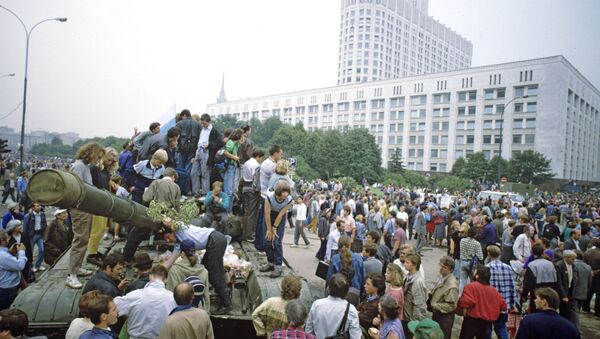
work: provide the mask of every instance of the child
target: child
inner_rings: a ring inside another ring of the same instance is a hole
[[[306,227],[306,223],[307,207],[304,202],[303,197],[297,197],[297,203],[296,222],[294,234],[294,245],[291,247],[298,247],[299,238],[301,235],[305,243],[305,248],[308,248],[309,244],[310,244],[305,234],[304,229]]]

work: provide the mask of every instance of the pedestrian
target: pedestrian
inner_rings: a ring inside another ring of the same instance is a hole
[[[132,200],[140,204],[143,204],[143,194],[153,181],[161,178],[165,170],[165,165],[168,160],[167,150],[159,149],[152,155],[150,160],[142,160],[134,165],[134,170],[137,175],[135,180],[134,187],[132,191]]]
[[[17,201],[14,202],[21,202],[26,196],[27,195],[26,190],[28,183],[28,175],[27,171],[22,171],[17,179]]]
[[[99,291],[95,290],[83,294],[80,296],[78,304],[79,308],[79,317],[72,320],[67,331],[65,335],[65,339],[77,339],[86,331],[91,330],[94,326],[90,319],[88,312],[88,305],[90,301],[103,294]]]
[[[260,166],[260,180],[259,180],[261,187],[261,202],[259,206],[259,215],[257,224],[254,244],[257,250],[261,251],[265,250],[266,244],[265,238],[266,232],[266,217],[264,211],[265,199],[266,201],[268,190],[269,192],[268,186],[271,177],[275,171],[276,166],[276,162],[283,158],[283,149],[277,145],[272,145],[269,149],[269,157],[262,162]],[[311,207],[311,214],[312,212],[312,205]]]
[[[303,197],[298,197],[297,200],[296,219],[296,223],[294,233],[294,245],[291,247],[297,247],[300,236],[302,237],[305,244],[305,248],[309,247],[310,243],[305,233],[307,212],[307,208],[304,202]]]
[[[581,339],[580,334],[574,324],[560,316],[556,311],[559,306],[560,300],[558,294],[551,288],[546,287],[536,289],[535,294],[535,302],[538,312],[532,313],[522,319],[518,331],[515,339],[545,338],[543,339]]]
[[[556,263],[557,283],[558,293],[561,299],[559,310],[561,315],[573,323],[577,328],[579,323],[579,317],[580,299],[576,298],[578,295],[585,294],[587,298],[587,291],[589,291],[589,287],[583,291],[577,289],[586,286],[579,283],[580,275],[578,268],[575,264],[577,256],[573,250],[563,250],[563,260]]]
[[[328,238],[330,231],[330,223],[329,219],[331,215],[331,208],[326,208],[321,211],[319,219],[317,226],[317,235],[321,241],[319,249],[315,257],[321,261],[326,260],[326,255],[328,242]]]
[[[338,243],[339,253],[332,256],[326,280],[328,282],[335,273],[343,273],[351,283],[348,300],[357,304],[360,299],[360,292],[365,282],[365,272],[363,258],[358,254],[352,253],[350,249],[351,245],[351,238],[345,234],[341,236],[340,235]]]
[[[596,300],[600,300],[600,239],[596,238],[591,240],[587,250],[585,253],[585,262],[591,267],[592,271],[592,286],[585,301],[582,306],[583,312],[590,312],[591,310],[590,305],[592,297],[596,294]],[[594,309],[594,317],[600,317],[600,302],[596,302]],[[598,224],[600,224],[600,220],[597,220]]]
[[[133,137],[131,142],[132,146],[132,160],[134,164],[141,159],[137,159],[139,158],[139,154],[142,149],[145,142],[148,138],[159,133],[161,125],[157,122],[152,122],[149,126],[148,130],[138,133]],[[137,132],[137,127],[136,130]]]
[[[302,285],[300,279],[294,276],[289,275],[284,277],[281,282],[281,295],[278,297],[272,297],[267,299],[254,310],[252,314],[252,320],[257,336],[266,336],[268,339],[275,330],[285,328],[290,324],[285,311],[288,303],[300,297]]]
[[[535,230],[535,226],[528,225],[525,229],[523,233],[519,234],[516,238],[514,242],[513,249],[513,253],[517,260],[523,263],[525,262],[527,258],[531,255],[531,247],[532,249],[531,238],[533,237]]]
[[[336,335],[339,329],[344,333],[349,333],[349,337],[353,339],[361,337],[361,332],[358,313],[355,307],[345,300],[350,284],[343,274],[337,274],[333,275],[329,281],[328,288],[329,295],[327,297],[313,301],[305,327],[306,332],[314,335],[318,338],[324,338]],[[340,327],[343,322],[344,326]]]
[[[400,339],[405,339],[404,331],[399,316],[400,312],[399,311],[401,307],[394,298],[386,296],[382,296],[379,301],[378,306],[378,315],[372,319],[372,323],[378,331],[373,331],[371,327],[368,332],[371,339],[385,339],[389,338]]]
[[[177,168],[176,157],[176,151],[181,130],[175,126],[169,129],[166,134],[155,134],[149,137],[145,140],[141,149],[137,160],[138,162],[150,159],[155,154],[157,150],[161,150],[165,151],[166,158],[163,164],[167,167]]]
[[[6,231],[0,228],[0,310],[8,309],[16,297],[20,283],[21,277],[21,272],[25,267],[27,260],[25,252],[25,245],[21,243],[12,245],[10,249],[7,247],[9,239],[9,237]]]
[[[456,279],[452,274],[454,270],[454,261],[450,256],[445,256],[439,260],[439,277],[435,285],[429,294],[427,306],[428,310],[432,312],[432,319],[439,324],[439,326],[444,334],[444,339],[450,339],[455,316],[454,312],[458,303],[458,283]]]
[[[2,204],[5,204],[8,197],[9,195],[11,198],[12,202],[17,202],[17,200],[15,196],[17,185],[16,179],[14,173],[11,173],[5,181],[2,196]]]
[[[264,211],[266,230],[266,251],[268,263],[262,266],[258,271],[265,272],[272,271],[269,277],[274,278],[281,276],[282,272],[283,247],[282,247],[283,237],[285,233],[285,224],[287,220],[287,213],[292,204],[293,200],[290,195],[291,191],[289,184],[285,180],[280,180],[277,184],[274,192],[268,192],[264,204]]]
[[[116,337],[115,333],[111,331],[110,326],[115,325],[118,319],[118,314],[117,307],[113,299],[113,297],[105,295],[100,295],[91,299],[88,303],[87,312],[91,321],[95,325],[92,329],[85,331],[78,339],[113,339]]]
[[[449,246],[449,255],[454,259],[455,263],[455,269],[453,274],[457,280],[460,279],[461,270],[460,251],[460,240],[465,237],[468,229],[467,225],[463,228],[457,220],[453,220],[451,224],[451,232]]]
[[[260,194],[260,164],[264,157],[264,152],[260,149],[253,149],[251,158],[244,162],[241,169],[242,183],[242,191],[244,211],[244,227],[242,236],[242,240],[253,242],[259,215],[259,208],[261,199]]]
[[[181,190],[179,186],[176,183],[178,179],[178,172],[173,168],[169,167],[164,169],[162,174],[162,178],[153,180],[144,192],[142,196],[142,200],[145,205],[149,205],[151,201],[161,202],[165,203],[169,207],[178,210],[180,206]]]
[[[190,161],[193,159],[197,149],[201,128],[200,124],[194,119],[193,119],[189,110],[185,109],[180,112],[181,120],[175,125],[181,130],[177,145],[178,158],[177,164],[177,168],[181,170],[185,174],[182,179],[181,185],[184,195],[189,195],[190,185],[188,179],[190,174],[192,162]]]
[[[89,279],[83,289],[82,293],[86,293],[95,290],[99,290],[102,294],[114,297],[120,296],[130,282],[127,278],[121,279],[121,274],[123,271],[123,262],[117,254],[109,254],[104,258],[99,271]]]
[[[192,303],[194,296],[194,290],[191,284],[185,283],[180,283],[175,287],[173,295],[175,301],[177,305],[171,312],[165,321],[159,334],[158,339],[165,339],[194,338],[201,339],[214,339],[214,334],[212,325],[210,318],[205,310],[195,307]]]
[[[44,257],[44,233],[47,227],[47,223],[45,214],[40,203],[36,201],[32,205],[28,213],[24,216],[23,223],[23,232],[30,241],[27,245],[31,246],[31,252],[36,245],[38,249],[38,254],[32,268],[33,272],[42,271],[46,269],[43,265]]]
[[[399,306],[398,313],[399,319],[403,321],[404,291],[403,287],[404,283],[404,274],[402,270],[398,265],[392,263],[387,266],[385,276],[385,280],[387,284],[385,295],[394,298]]]
[[[339,253],[339,239],[343,233],[343,222],[341,219],[337,219],[333,224],[332,222],[329,233],[327,237],[327,244],[325,256],[325,261],[330,262],[333,256]]]
[[[378,230],[367,231],[366,239],[366,243],[371,243],[376,245],[377,249],[376,258],[382,262],[383,266],[383,272],[389,263],[393,262],[393,257],[391,251],[385,244],[381,243],[381,234]]]
[[[553,263],[543,256],[544,250],[543,246],[540,244],[535,244],[532,248],[533,260],[529,262],[524,274],[523,283],[523,288],[521,294],[521,306],[528,298],[530,299],[529,306],[532,312],[534,312],[536,303],[534,302],[535,296],[535,290],[542,287],[549,287],[557,290],[557,271]]]
[[[133,143],[129,140],[122,145],[123,151],[119,154],[117,173],[124,179],[122,184],[128,192],[134,184],[134,173],[133,166],[135,162],[133,151]]]
[[[3,215],[2,220],[2,228],[6,228],[7,225],[9,221],[14,220],[20,220],[22,221],[24,217],[24,213],[21,212],[21,206],[16,202],[12,202],[14,203],[9,203],[7,206],[7,212]]]
[[[466,238],[461,239],[460,244],[460,251],[461,271],[459,289],[459,295],[461,295],[463,289],[469,282],[472,278],[473,272],[476,266],[484,260],[482,249],[480,243],[474,237],[478,234],[474,226],[467,229]]]
[[[421,259],[419,255],[411,253],[407,255],[404,260],[404,267],[407,269],[408,273],[405,278],[404,285],[404,294],[403,325],[407,338],[409,335],[407,332],[407,323],[414,320],[423,320],[426,316],[426,304],[428,292],[427,291],[424,278],[418,273],[421,266]]]
[[[162,327],[169,314],[177,307],[172,292],[165,288],[165,282],[168,277],[168,271],[163,265],[155,265],[150,272],[150,282],[142,289],[135,290],[124,296],[115,298],[114,301],[118,310],[119,316],[127,316],[127,332],[130,338],[157,338]]]
[[[406,242],[407,238],[405,229],[406,225],[404,220],[397,218],[394,225],[394,232],[391,239],[392,245],[392,254],[395,258],[399,258],[400,247]]]
[[[68,220],[68,211],[65,209],[59,209],[54,212],[55,219],[49,224],[44,233],[44,259],[47,265],[53,265],[60,256],[67,250],[72,239],[72,235],[71,226]]]
[[[466,285],[458,302],[459,309],[464,316],[460,334],[460,339],[482,338],[489,338],[490,327],[493,321],[497,320],[501,311],[506,310],[507,305],[503,298],[493,286],[490,286],[490,268],[480,265],[476,269],[473,282]]]
[[[367,229],[364,223],[364,217],[362,214],[358,214],[355,219],[356,225],[355,239],[352,245],[352,251],[356,253],[361,253],[363,250],[363,245],[365,240]]]
[[[507,310],[501,312],[497,320],[493,321],[493,329],[498,338],[508,338],[509,335],[506,324],[508,320],[508,311],[513,310],[517,305],[517,297],[512,268],[508,265],[503,263],[499,260],[500,254],[500,248],[495,245],[489,245],[487,248],[487,252],[490,260],[486,266],[490,269],[490,285],[495,287],[507,304]],[[491,327],[490,329],[490,338],[491,336]]]
[[[288,302],[285,308],[285,313],[288,320],[288,325],[287,329],[281,329],[273,332],[270,338],[273,339],[287,339],[291,338],[316,339],[315,335],[308,333],[304,331],[304,324],[308,315],[306,307],[302,301],[298,299],[295,299]]]
[[[376,258],[377,250],[376,246],[371,243],[367,243],[363,248],[362,257],[363,255],[364,263],[365,275],[372,273],[383,273],[383,264],[380,260]]]
[[[416,234],[417,241],[416,248],[417,253],[420,253],[423,247],[427,241],[426,237],[427,233],[426,224],[427,215],[429,215],[426,203],[420,206],[420,211],[416,215],[414,219],[413,228],[415,230]]]
[[[182,242],[187,239],[193,241],[195,250],[206,250],[201,263],[208,271],[209,275],[209,281],[212,287],[217,294],[220,300],[219,308],[212,312],[213,315],[222,315],[231,312],[232,306],[230,294],[227,288],[223,263],[223,258],[227,245],[227,238],[221,233],[211,228],[206,228],[189,225],[181,225],[177,223],[169,218],[164,218],[163,223],[167,228],[163,234],[164,240],[169,243]]]

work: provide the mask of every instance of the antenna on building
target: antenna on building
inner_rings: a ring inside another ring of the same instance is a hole
[[[226,95],[225,97],[224,84],[224,73],[223,71],[222,80],[222,84],[219,96],[217,99],[217,103],[223,103],[227,102]]]

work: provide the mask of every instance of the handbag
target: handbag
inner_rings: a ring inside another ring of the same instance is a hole
[[[323,261],[319,261],[315,274],[316,276],[321,278],[325,280],[327,279],[327,274],[329,270],[329,264]]]
[[[335,335],[331,336],[325,337],[325,339],[350,339],[350,335],[349,331],[344,331],[344,327],[345,327],[348,315],[350,303],[347,303],[347,306],[343,317],[339,327]]]

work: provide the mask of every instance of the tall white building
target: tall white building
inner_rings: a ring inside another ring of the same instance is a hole
[[[302,123],[307,130],[324,129],[337,129],[341,131],[361,127],[367,128],[375,137],[382,151],[382,162],[386,166],[396,148],[401,150],[405,165],[410,169],[428,171],[449,172],[457,158],[481,151],[489,158],[499,153],[499,143],[502,142],[502,158],[509,159],[516,152],[531,149],[540,152],[550,159],[553,172],[557,174],[556,178],[582,181],[600,181],[600,92],[562,56],[550,57],[386,80],[315,89],[207,105],[207,112],[214,117],[231,115],[240,120],[261,119],[276,116],[286,123]],[[500,129],[504,120],[503,132],[500,136]]]
[[[338,85],[404,77],[415,75],[467,68],[471,66],[473,48],[472,43],[428,15],[428,0],[342,0],[338,65]]]

